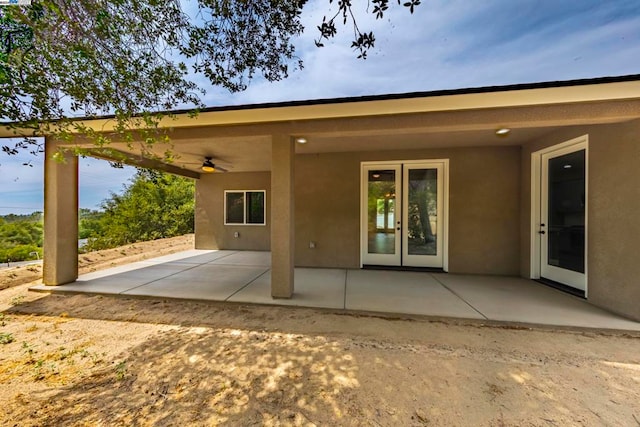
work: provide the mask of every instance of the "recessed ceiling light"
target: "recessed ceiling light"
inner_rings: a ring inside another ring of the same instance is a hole
[[[298,143],[301,144],[305,144],[309,141],[306,138],[302,137],[298,137],[294,140]]]
[[[509,134],[511,130],[512,129],[506,128],[500,128],[495,131],[496,135],[501,136],[505,136]]]

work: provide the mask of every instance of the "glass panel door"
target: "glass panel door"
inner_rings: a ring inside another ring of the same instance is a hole
[[[574,147],[542,155],[541,216],[540,234],[541,238],[541,276],[582,290],[585,290],[585,269],[586,181],[586,150]]]
[[[446,268],[445,207],[446,160],[435,160],[431,161],[415,161],[380,163],[362,163],[361,231],[361,252],[363,265],[378,265]]]
[[[396,200],[401,200],[399,193],[401,170],[399,165],[386,165],[381,167],[365,166],[363,180],[366,186],[366,198],[364,207],[366,215],[366,229],[364,246],[366,250],[363,254],[363,264],[390,265],[400,265],[400,240],[399,236],[400,226],[400,207]]]
[[[443,194],[442,165],[432,163],[404,164],[404,219],[405,229],[403,233],[403,265],[410,266],[437,267],[443,267],[442,249],[443,233]]]

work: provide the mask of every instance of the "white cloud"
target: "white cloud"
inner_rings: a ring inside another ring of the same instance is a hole
[[[385,20],[360,19],[363,31],[373,30],[378,41],[366,61],[358,60],[350,45],[349,27],[339,27],[339,36],[318,50],[312,43],[317,34],[316,25],[321,22],[328,1],[320,0],[310,4],[304,19],[307,30],[296,43],[305,68],[284,81],[273,83],[257,80],[243,93],[231,95],[215,90],[207,105],[238,104],[433,90],[631,74],[640,72],[640,34],[636,31],[640,26],[640,2],[607,2],[585,1],[578,4],[547,1],[512,2],[507,0],[482,2],[454,1],[439,1],[423,2],[413,15],[393,3]]]

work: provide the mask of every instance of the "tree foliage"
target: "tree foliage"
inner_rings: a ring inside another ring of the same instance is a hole
[[[43,241],[43,225],[40,213],[35,213],[30,216],[19,216],[23,218],[17,220],[10,215],[10,222],[0,217],[0,262],[13,261],[20,261],[37,258],[33,253],[37,253],[37,257],[41,257],[42,253],[41,249]]]
[[[122,194],[114,194],[102,203],[103,214],[97,215],[89,215],[81,219],[80,228],[86,230],[89,241],[85,247],[89,250],[105,249],[131,243],[175,236],[194,232],[194,182],[189,179],[154,171],[140,169]]]
[[[326,14],[321,24],[317,28],[320,34],[315,43],[317,47],[324,47],[323,40],[331,39],[337,35],[338,31],[336,25],[336,20],[341,20],[343,25],[351,24],[353,31],[353,40],[351,46],[358,54],[358,59],[366,59],[368,51],[375,46],[375,35],[371,32],[361,31],[357,19],[357,14],[354,10],[353,5],[354,2],[350,0],[339,0],[337,3],[338,9],[328,20]],[[374,15],[376,19],[383,19],[389,7],[389,0],[370,0],[370,3],[373,7],[370,12]],[[422,2],[419,0],[411,0],[403,2],[397,0],[397,4],[405,7],[409,9],[412,15],[415,9]],[[330,5],[334,0],[329,0]]]
[[[80,208],[79,211],[78,222],[79,220],[79,228],[78,235],[79,239],[87,239],[91,236],[99,236],[101,233],[100,221],[104,213],[101,211],[93,210],[84,208]]]
[[[34,0],[30,6],[0,7],[0,118],[20,135],[48,134],[69,141],[74,133],[84,134],[101,146],[113,139],[142,142],[139,147],[143,154],[150,155],[148,144],[166,137],[157,127],[165,112],[182,106],[196,110],[202,106],[200,99],[204,89],[192,81],[201,74],[213,85],[236,91],[245,89],[249,81],[257,75],[271,81],[287,78],[290,68],[302,67],[302,61],[296,57],[292,39],[303,31],[301,16],[306,0],[195,0],[191,2],[176,0],[125,0],[109,1],[95,0],[55,1]],[[341,18],[344,25],[352,25],[354,32],[353,47],[361,59],[375,45],[374,33],[359,30],[352,0],[339,0],[337,13],[317,27],[320,33],[316,46],[337,34],[336,19]],[[82,116],[90,118],[106,114],[114,114],[115,130],[110,136],[87,127],[72,118]],[[2,146],[5,152],[11,155],[25,149],[35,153],[42,151],[42,142],[28,138],[12,146]],[[380,20],[389,7],[389,0],[357,1],[366,11]],[[397,2],[413,11],[419,0]],[[142,129],[141,133],[132,134],[132,129]]]
[[[67,141],[75,131],[86,134],[102,145],[108,142],[105,137],[73,120],[73,116],[94,117],[107,114],[115,114],[116,130],[111,137],[130,141],[141,139],[145,144],[162,136],[156,129],[163,111],[182,106],[199,107],[202,90],[190,81],[188,63],[193,72],[203,74],[215,85],[234,91],[241,90],[259,70],[267,80],[277,80],[287,76],[288,62],[293,56],[294,49],[289,40],[301,31],[299,2],[260,0],[250,2],[199,0],[199,18],[193,21],[185,14],[179,0],[157,1],[124,0],[109,2],[98,0],[78,0],[73,2],[61,1],[34,1],[31,6],[0,9],[0,28],[3,40],[0,62],[0,116],[16,128],[32,130],[34,134],[45,132]],[[41,143],[29,138],[3,150],[11,155],[19,150],[42,151]],[[141,137],[128,131],[140,127],[147,130]]]

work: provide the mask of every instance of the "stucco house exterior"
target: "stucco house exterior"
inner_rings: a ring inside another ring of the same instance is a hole
[[[193,119],[184,111],[162,124],[168,128],[178,160],[171,164],[141,159],[123,143],[113,143],[111,147],[127,155],[131,163],[153,167],[196,179],[195,248],[272,251],[272,297],[291,298],[294,289],[293,266],[315,267],[421,269],[480,275],[511,275],[549,282],[585,297],[590,303],[640,321],[640,75],[630,76],[471,89],[214,108],[206,109]],[[45,170],[45,285],[60,285],[77,279],[77,233],[78,180],[77,159],[70,151],[64,164],[51,159],[51,154],[60,145],[47,139]],[[96,129],[109,132],[110,118],[88,122]],[[203,171],[209,157],[215,172]],[[217,173],[221,164],[227,172]]]

